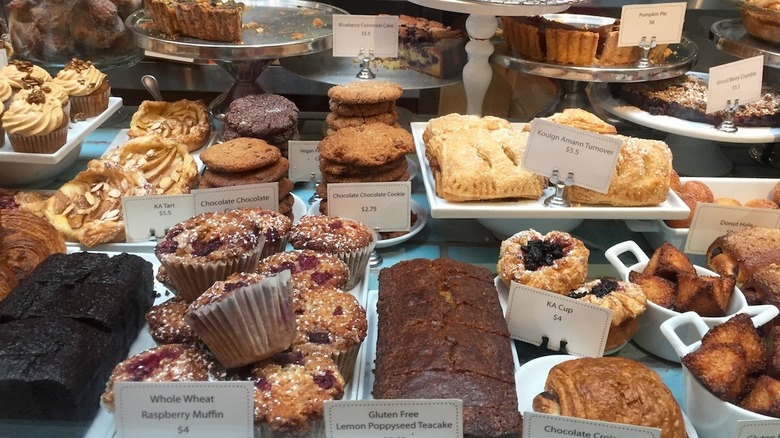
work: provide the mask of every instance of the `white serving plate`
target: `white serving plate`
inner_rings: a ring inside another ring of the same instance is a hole
[[[427,214],[424,208],[414,201],[412,199],[410,205],[411,210],[417,215],[417,220],[412,224],[408,233],[394,238],[379,240],[375,247],[379,249],[390,247],[406,242],[420,232],[427,222]],[[309,215],[320,215],[319,207],[321,200],[318,199],[309,207],[308,212]]]
[[[112,438],[116,435],[114,416],[101,407],[84,438]],[[343,400],[358,400],[360,395],[359,389],[360,385],[359,378],[363,373],[362,367],[366,362],[366,355],[367,349],[365,341],[358,354],[353,379],[346,385]],[[135,341],[131,346],[128,357],[158,346],[152,338],[149,332],[148,324],[144,324]],[[366,269],[366,276],[349,292],[355,296],[360,304],[367,308],[368,286],[369,269]],[[167,289],[155,279],[154,284],[155,291],[159,292],[159,296],[155,300],[154,305],[163,303],[174,295],[170,293],[166,294]],[[159,268],[160,263],[153,252],[129,252],[138,256],[151,263],[155,274]],[[122,251],[101,251],[113,256],[118,254]],[[68,248],[68,252],[78,252],[78,248]]]
[[[664,115],[654,115],[628,103],[612,97],[607,83],[594,83],[589,86],[589,92],[590,102],[595,106],[600,107],[612,114],[625,120],[664,132],[701,139],[731,143],[744,143],[749,144],[767,142],[775,142],[780,140],[780,127],[738,127],[738,132],[730,133],[718,130],[714,125],[686,120]],[[706,81],[709,74],[695,72],[688,72]]]
[[[96,129],[120,108],[122,107],[122,99],[117,97],[110,97],[107,109],[100,114],[82,121],[69,123],[66,144],[52,154],[22,153],[14,152],[6,134],[4,143],[0,149],[0,165],[2,165],[2,172],[0,172],[0,186],[26,186],[52,178],[66,169],[78,158],[83,140]]]
[[[580,357],[568,355],[554,355],[550,356],[546,356],[531,360],[523,365],[516,371],[515,378],[517,382],[523,382],[523,384],[518,386],[518,402],[521,412],[533,412],[532,402],[534,397],[538,394],[544,391],[546,380],[550,371],[554,366],[569,360],[576,360]],[[685,423],[685,429],[689,438],[698,438],[698,435],[693,425],[683,411],[683,419]]]
[[[157,239],[150,239],[149,241],[126,243],[110,243],[102,244],[89,248],[77,242],[66,242],[70,251],[88,251],[105,252],[116,251],[120,252],[135,251],[153,251],[157,243]],[[297,224],[301,217],[307,213],[306,205],[302,199],[293,193],[291,193],[294,199],[294,203],[292,208],[293,216],[293,224]]]
[[[682,177],[681,182],[693,180],[705,183],[712,191],[715,198],[724,197],[733,198],[743,203],[752,199],[763,198],[771,199],[774,187],[780,183],[780,179],[748,178],[706,178],[694,178]],[[667,241],[679,250],[684,251],[689,228],[671,228],[662,220],[653,220],[649,221],[639,220],[625,220],[627,227],[633,231],[642,233],[653,248],[657,248]]]
[[[542,200],[553,194],[553,188],[547,188],[542,197],[537,200],[525,200],[514,202],[497,202],[481,201],[457,203],[447,201],[437,196],[435,190],[435,180],[425,157],[425,146],[422,135],[428,123],[412,122],[411,126],[420,163],[420,171],[433,218],[475,218],[512,219],[517,221],[516,230],[526,229],[519,219],[681,219],[688,217],[689,210],[685,203],[670,189],[665,201],[659,205],[647,207],[618,207],[585,205],[568,208],[551,208],[544,205]],[[523,124],[513,124],[518,129]]]

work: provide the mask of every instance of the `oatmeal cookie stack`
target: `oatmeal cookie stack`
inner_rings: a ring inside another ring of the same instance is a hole
[[[328,92],[330,113],[326,116],[327,136],[343,128],[358,126],[373,123],[378,123],[398,127],[398,115],[395,110],[396,100],[401,97],[403,90],[401,86],[395,83],[387,82],[360,81],[332,87]]]

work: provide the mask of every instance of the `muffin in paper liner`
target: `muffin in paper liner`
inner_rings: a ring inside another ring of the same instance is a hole
[[[68,118],[64,117],[60,127],[47,134],[29,136],[17,133],[7,133],[14,152],[31,153],[50,154],[55,152],[65,145],[67,140],[68,128]]]
[[[274,254],[284,252],[286,247],[289,240],[289,234],[281,236],[272,243],[269,243],[267,239],[260,256],[260,260]]]
[[[191,304],[184,318],[217,358],[227,368],[233,368],[257,362],[287,349],[292,343],[295,336],[295,319],[290,271],[283,271],[275,276],[266,276],[250,273],[235,274],[224,281],[216,283]]]
[[[368,247],[349,252],[341,252],[336,255],[349,267],[349,278],[346,285],[344,287],[345,290],[349,290],[355,287],[362,280],[365,275],[368,263],[377,241],[376,236],[375,235]]]
[[[110,86],[107,81],[104,81],[100,88],[91,94],[84,96],[70,96],[71,108],[71,112],[74,116],[81,115],[86,118],[97,116],[107,109],[111,90]]]
[[[275,431],[265,422],[259,424],[259,437],[266,438],[288,438],[292,437],[320,438],[325,438],[325,423],[323,418],[310,419],[308,423],[308,434],[296,434],[283,431]]]
[[[352,346],[343,352],[333,353],[329,356],[336,364],[346,383],[349,383],[353,377],[355,366],[360,348],[362,344],[362,342]]]

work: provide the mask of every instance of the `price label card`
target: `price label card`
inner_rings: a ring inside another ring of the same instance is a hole
[[[734,438],[780,438],[780,419],[774,420],[741,420],[737,421],[737,428]]]
[[[347,217],[361,222],[379,231],[409,231],[411,227],[411,209],[410,205],[411,187],[411,181],[401,182],[373,183],[348,183],[328,184],[328,215],[333,216]]]
[[[577,418],[531,412],[523,412],[523,438],[568,437],[601,437],[606,438],[610,437],[631,438],[661,438],[661,429],[617,423],[588,420]]]
[[[567,351],[572,354],[587,357],[599,357],[603,356],[612,316],[612,310],[554,293],[512,282],[509,293],[506,319],[511,337],[537,346],[543,344],[543,337],[548,338],[548,344],[552,349],[556,349],[565,340]]]
[[[728,231],[757,226],[773,228],[780,227],[780,210],[774,209],[765,209],[723,205],[708,203],[699,203],[696,207],[686,241],[685,252],[693,254],[704,254],[714,240]]]
[[[6,51],[2,45],[0,45],[0,68],[5,68],[8,64],[8,59]]]
[[[324,415],[327,438],[453,438],[463,438],[463,427],[462,400],[450,399],[420,400],[386,400],[326,401]]]
[[[254,438],[254,394],[253,383],[248,381],[232,381],[230,382],[162,382],[149,383],[139,382],[116,382],[115,387],[115,417],[117,438],[166,438],[175,437],[198,438],[211,438],[217,436]]]
[[[289,171],[289,178],[296,182],[306,182],[311,181],[312,176],[316,182],[322,180],[319,164],[319,160],[318,141],[294,141],[292,140],[288,142],[288,154],[290,166]]]
[[[226,211],[241,208],[262,208],[276,211],[278,208],[278,182],[269,183],[197,190],[193,190],[194,204],[195,214],[213,211]]]
[[[708,91],[706,113],[711,113],[727,109],[728,101],[733,105],[737,100],[741,105],[761,99],[761,94],[764,60],[764,56],[760,55],[755,57],[709,68],[708,85]]]
[[[122,204],[125,229],[127,242],[134,242],[147,241],[153,238],[162,238],[169,228],[178,223],[191,217],[195,214],[191,195],[187,194],[181,195],[167,195],[122,197]]]
[[[622,6],[621,21],[618,43],[618,47],[639,46],[642,41],[649,43],[653,40],[658,44],[667,44],[680,43],[682,36],[682,32],[687,5],[686,1],[677,3],[639,4]]]
[[[376,57],[398,57],[398,16],[384,15],[333,15],[333,57],[358,57],[362,50],[367,57],[371,50]]]
[[[551,176],[554,169],[558,169],[560,176],[565,177],[569,171],[574,173],[574,184],[603,193],[607,192],[616,166],[623,140],[605,136],[539,119],[531,121],[531,132],[522,166],[540,175]]]

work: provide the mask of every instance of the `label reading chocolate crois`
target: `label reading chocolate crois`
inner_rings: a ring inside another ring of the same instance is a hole
[[[661,438],[661,429],[630,425],[619,423],[613,423],[589,420],[530,412],[523,412],[523,438],[571,437],[590,438]]]

